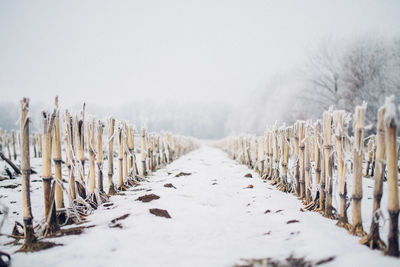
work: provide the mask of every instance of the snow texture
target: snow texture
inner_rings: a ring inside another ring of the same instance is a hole
[[[277,259],[283,259],[292,254],[314,262],[334,255],[334,260],[322,266],[399,266],[399,259],[382,256],[380,251],[373,251],[359,243],[359,238],[352,236],[345,230],[336,226],[336,221],[326,219],[316,212],[303,211],[301,202],[293,195],[280,192],[265,182],[254,172],[230,159],[224,152],[210,147],[203,147],[182,157],[171,164],[155,173],[137,187],[130,188],[125,195],[111,197],[112,206],[100,206],[88,219],[84,226],[95,225],[79,235],[48,239],[64,245],[35,253],[13,253],[18,247],[3,244],[11,240],[3,236],[0,239],[0,250],[12,253],[12,266],[196,266],[231,266],[240,263],[242,259],[271,257]],[[15,189],[1,188],[1,203],[9,207],[9,217],[2,229],[2,233],[10,233],[15,219],[21,221],[21,199],[20,186]],[[38,175],[32,175],[32,200],[35,222],[43,216],[42,184]],[[372,206],[372,180],[364,179],[363,213],[364,229],[369,229]],[[148,211],[153,208],[166,209],[172,218],[157,217]],[[136,201],[137,197],[152,193],[161,197],[146,203]],[[124,219],[117,220],[121,227],[110,227],[111,221],[120,217]],[[4,180],[0,185],[15,184],[17,180]],[[32,165],[39,171],[40,159],[35,159]],[[190,174],[176,177],[181,171]],[[386,207],[386,199],[384,195],[382,207]],[[247,173],[252,173],[252,178],[245,178]],[[385,231],[381,235],[385,241],[387,234]],[[175,187],[164,187],[169,182]]]

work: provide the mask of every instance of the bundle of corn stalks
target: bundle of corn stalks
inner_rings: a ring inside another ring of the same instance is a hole
[[[42,111],[42,132],[31,135],[32,145],[34,156],[42,158],[42,170],[41,175],[43,183],[44,201],[44,218],[34,227],[30,194],[30,176],[32,172],[30,163],[29,99],[25,98],[20,101],[20,147],[22,182],[23,208],[23,225],[16,222],[16,232],[19,225],[24,228],[23,236],[13,236],[19,239],[23,237],[24,243],[20,251],[32,251],[48,247],[49,243],[39,241],[45,237],[58,235],[63,225],[68,224],[79,224],[100,205],[109,201],[109,197],[138,184],[159,168],[196,148],[197,144],[194,139],[181,136],[176,136],[169,133],[148,133],[144,127],[141,132],[141,150],[142,158],[141,175],[137,165],[134,138],[134,126],[122,121],[117,122],[114,118],[108,118],[108,135],[103,144],[103,130],[105,126],[101,120],[96,121],[94,116],[85,121],[85,103],[81,112],[74,117],[66,110],[62,119],[60,115],[58,97],[55,98],[55,109],[51,112]],[[118,147],[118,178],[117,187],[113,181],[114,171],[114,140],[116,136]],[[103,180],[103,163],[108,160],[108,193],[106,195]],[[68,171],[68,177],[63,177],[62,171],[63,161]],[[14,147],[16,138],[14,134],[11,142]],[[107,157],[104,157],[104,149],[108,147]],[[14,152],[14,159],[18,154]]]
[[[310,121],[296,121],[292,127],[282,126],[279,131],[276,123],[271,130],[266,130],[263,137],[246,136],[228,137],[219,142],[216,146],[224,150],[234,159],[250,168],[254,168],[254,161],[263,162],[255,169],[262,179],[271,180],[271,185],[276,185],[277,189],[286,192],[293,192],[303,203],[306,209],[315,211],[330,219],[338,220],[337,225],[346,229],[352,234],[361,237],[361,243],[371,248],[384,250],[387,255],[399,256],[398,233],[399,199],[398,186],[399,160],[399,146],[397,138],[396,110],[393,97],[387,99],[387,103],[378,111],[377,134],[364,139],[366,103],[355,108],[353,127],[353,136],[349,135],[350,115],[342,110],[327,110],[322,115],[322,123],[318,119],[314,124]],[[375,179],[372,218],[369,234],[364,231],[361,213],[361,203],[363,196],[363,177],[371,177]],[[383,193],[383,183],[385,179],[385,173],[387,178],[388,196],[389,229],[388,246],[381,240],[379,233],[379,221],[382,213],[380,204]],[[263,141],[263,149],[256,145],[251,145],[256,139],[258,143],[261,137]],[[347,212],[350,204],[352,208],[351,214],[352,224],[349,223]],[[337,197],[339,201],[338,207],[334,207],[333,199]],[[348,198],[348,188],[351,184],[351,199]],[[338,189],[333,189],[336,184]]]

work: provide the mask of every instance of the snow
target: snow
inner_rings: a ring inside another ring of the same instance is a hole
[[[107,208],[103,206],[90,215],[85,225],[96,225],[80,235],[47,239],[64,245],[35,253],[16,253],[12,254],[12,266],[221,266],[230,266],[241,263],[241,259],[270,257],[283,259],[292,254],[299,257],[303,256],[312,261],[316,261],[335,255],[335,260],[323,266],[399,266],[399,260],[381,255],[380,251],[373,251],[359,244],[359,238],[352,236],[345,230],[336,226],[336,221],[326,219],[316,212],[301,211],[302,204],[294,195],[283,193],[263,181],[256,173],[228,158],[227,154],[214,148],[205,146],[184,156],[150,176],[147,181],[126,191],[126,195],[111,197],[112,206]],[[1,188],[2,203],[10,206],[10,217],[2,229],[2,233],[10,233],[14,219],[21,221],[21,216],[11,212],[20,207],[20,192],[16,192],[19,187],[14,190]],[[363,211],[364,229],[369,230],[371,212],[370,201],[372,180],[363,179],[364,185]],[[33,182],[32,194],[33,212],[36,221],[43,215],[42,184]],[[168,219],[149,214],[149,208],[158,208],[167,210],[172,218]],[[110,221],[127,213],[131,215],[120,222],[124,228],[109,228]],[[159,195],[160,199],[145,203],[135,200],[140,196],[150,193]],[[0,250],[13,253],[18,247],[3,245],[8,239],[0,237]],[[188,172],[192,175],[175,177],[179,172]],[[167,183],[172,183],[177,189],[163,187]],[[14,181],[0,181],[0,185],[15,183]],[[39,166],[40,159],[35,159],[32,165]],[[244,178],[246,173],[251,173],[254,178]],[[298,223],[286,224],[290,220],[298,220]],[[32,180],[38,179],[39,175],[33,175]],[[255,188],[246,188],[251,184]],[[381,236],[386,241],[386,234]],[[12,200],[18,203],[9,204]]]

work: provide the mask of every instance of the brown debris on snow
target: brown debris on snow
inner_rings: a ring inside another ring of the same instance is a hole
[[[141,201],[146,203],[160,198],[158,195],[152,194],[148,194],[137,198],[136,201]]]
[[[121,223],[118,223],[118,221],[126,219],[130,214],[125,214],[112,220],[111,221],[109,225],[110,228],[123,228]]]
[[[176,190],[176,188],[173,184],[169,183],[165,184],[164,183],[164,187],[171,188],[175,188]]]
[[[150,213],[154,215],[167,218],[171,218],[171,217],[168,212],[169,211],[161,209],[155,208],[151,208],[153,209],[149,209]]]
[[[175,177],[188,176],[192,174],[192,173],[181,172],[176,175],[175,176]]]
[[[83,233],[84,231],[84,229],[92,228],[96,226],[94,225],[91,225],[87,226],[80,226],[63,229],[61,229],[53,236],[51,237],[53,238],[65,236],[74,235],[79,235]]]
[[[244,177],[248,178],[252,178],[252,174],[250,173],[246,173],[248,174],[244,175]]]
[[[295,220],[291,220],[287,221],[287,224],[298,223],[299,223],[299,221],[294,219]]]

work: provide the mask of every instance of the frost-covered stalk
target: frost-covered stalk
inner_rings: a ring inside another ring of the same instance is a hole
[[[326,171],[325,166],[326,168],[325,161],[324,153],[324,149],[322,146],[321,151],[321,170],[320,193],[321,191],[320,198],[320,210],[323,214],[325,212],[326,202]]]
[[[238,138],[238,153],[237,157],[240,164],[243,164],[244,160],[243,147],[243,138],[244,137],[240,136]],[[165,141],[165,136],[164,139]],[[165,145],[166,147],[166,144]]]
[[[290,134],[290,130],[291,129],[287,128],[283,130],[282,130],[280,135],[281,141],[281,145],[282,149],[281,158],[282,173],[281,182],[281,190],[285,192],[286,192],[290,189],[288,187],[287,176],[288,164],[289,154]]]
[[[375,139],[377,138],[373,138],[372,153],[371,151],[372,157],[371,155],[372,161],[370,170],[370,176],[373,177],[374,177],[376,161],[376,141]]]
[[[263,156],[262,154],[263,161],[262,165],[261,174],[260,175],[262,179],[264,179],[266,174],[268,157],[267,144],[267,131],[265,131],[263,137],[260,137],[263,139],[262,144],[263,148],[262,146]],[[236,149],[236,145],[234,149],[235,151]]]
[[[267,147],[267,131],[264,131],[264,135],[261,137],[260,137],[262,140],[262,168],[260,173],[261,179],[264,179],[267,167],[268,154]],[[235,148],[236,150],[236,147]]]
[[[371,167],[372,161],[373,150],[375,145],[374,143],[374,139],[372,138],[368,141],[367,145],[367,149],[366,166],[364,176],[367,177],[369,175]]]
[[[132,170],[134,174],[135,173],[134,170],[134,141],[133,130],[132,126],[129,126],[128,131],[128,148],[129,154],[128,167],[131,172]]]
[[[147,137],[148,150],[147,156],[148,154],[148,167],[149,171],[153,171],[153,148],[152,144],[153,136],[152,134],[148,134]]]
[[[149,171],[153,171],[153,139],[153,135],[151,134],[147,134],[147,139],[146,137],[147,142],[148,154],[147,152],[148,169]],[[174,146],[175,150],[177,146],[175,144]],[[179,155],[176,156],[179,157]]]
[[[312,122],[310,121],[311,132],[310,133],[310,152],[309,150],[310,156],[310,162],[315,162],[315,147],[314,149],[315,142],[315,137],[312,133],[313,129]]]
[[[268,161],[268,132],[266,131],[264,132],[263,141],[263,166],[261,174],[261,176],[264,180],[267,171]],[[235,142],[235,151],[237,148],[236,143],[237,145],[237,139]]]
[[[156,167],[158,168],[160,166],[161,162],[160,144],[160,135],[157,135],[156,137],[156,141],[155,145],[156,149],[156,156],[155,154],[156,160]]]
[[[17,159],[16,148],[16,135],[14,130],[12,130],[11,134],[11,138],[13,150],[13,157],[15,161]]]
[[[98,188],[100,192],[104,192],[103,183],[103,134],[104,124],[99,120],[97,124],[97,157],[98,177]]]
[[[6,132],[5,134],[5,145],[7,149],[8,153],[8,159],[11,160],[12,156],[11,158],[10,143],[10,138],[8,134]]]
[[[64,127],[65,138],[66,146],[65,144],[66,154],[66,164],[68,169],[69,175],[69,194],[72,200],[76,199],[76,194],[75,173],[75,169],[71,167],[75,166],[75,159],[73,155],[74,140],[73,135],[74,137],[73,126],[73,120],[67,110],[65,112],[65,129]]]
[[[84,145],[84,120],[82,119],[76,119],[77,126],[76,129],[77,129],[76,134],[76,146],[78,159],[80,160],[82,169],[81,180],[84,181],[85,169],[85,164]]]
[[[158,150],[157,141],[158,137],[155,133],[153,136],[153,140],[152,144],[153,148],[153,165],[154,163],[153,167],[154,171],[156,170],[158,166],[158,162],[157,157],[158,153],[157,148]]]
[[[259,175],[263,176],[262,175],[263,172],[265,159],[264,154],[265,156],[264,147],[265,147],[264,143],[264,139],[265,138],[261,137],[259,139],[259,146],[258,150],[259,152],[258,159],[259,157],[258,171]]]
[[[28,115],[29,109],[29,98],[23,98],[20,102],[20,120],[21,148],[21,161],[22,183],[22,198],[23,210],[24,232],[25,243],[21,249],[29,249],[32,243],[36,242],[36,238],[34,234],[32,210],[31,209],[30,186],[30,162],[29,139],[29,119]]]
[[[77,189],[77,194],[84,199],[86,199],[86,188],[84,187],[85,183],[85,165],[84,144],[84,127],[84,120],[77,117],[76,116],[75,123],[75,155],[77,155],[77,158],[78,162],[75,162],[77,167],[78,174],[80,179],[77,179],[81,181],[76,183]]]
[[[320,186],[319,187],[319,191],[317,191],[315,201],[315,205],[314,209],[318,210],[321,206],[320,199],[321,201],[321,195],[323,195],[323,190],[321,184],[321,149],[322,145],[321,138],[321,123],[319,119],[315,124],[314,129],[314,148],[315,174],[315,184]]]
[[[42,137],[40,133],[39,132],[36,136],[37,140],[39,155],[40,159],[42,156]]]
[[[123,122],[123,126],[122,124],[123,129],[122,133],[123,149],[123,181],[125,185],[127,185],[128,179],[128,149],[127,145],[128,141],[128,128],[126,122]]]
[[[114,164],[113,166],[114,156],[114,137],[115,119],[110,117],[108,120],[108,143],[109,141],[108,148],[108,180],[109,190],[108,194],[110,195],[114,195],[116,194],[115,187],[113,182]]]
[[[238,147],[239,145],[238,157],[239,163],[242,164],[244,163],[243,141],[243,137],[241,136],[239,137],[238,138]]]
[[[378,111],[377,131],[376,138],[376,160],[374,176],[374,198],[373,203],[372,218],[371,222],[370,231],[368,235],[363,237],[360,242],[368,246],[372,249],[378,248],[379,249],[383,249],[387,246],[385,244],[381,239],[379,233],[379,212],[383,189],[383,181],[385,173],[385,131],[384,120],[385,108],[381,107]]]
[[[256,136],[254,139],[253,137],[253,142],[254,148],[252,150],[254,153],[254,161],[253,170],[257,172],[258,168],[258,140]]]
[[[366,108],[366,104],[356,107],[355,111],[354,132],[353,155],[353,170],[352,193],[352,211],[353,225],[350,231],[352,234],[361,236],[365,235],[362,224],[361,209],[361,202],[363,194],[362,185],[362,169],[363,151],[364,143],[363,145],[364,135],[364,121]]]
[[[335,126],[336,145],[337,161],[337,173],[339,185],[340,206],[339,219],[337,225],[344,228],[349,229],[350,227],[349,223],[348,223],[346,202],[347,196],[347,189],[345,171],[343,156],[344,151],[343,150],[345,142],[344,127],[343,119],[344,111],[340,110],[334,112]]]
[[[88,121],[87,126],[88,141],[89,161],[89,179],[88,183],[89,187],[89,192],[90,194],[94,193],[96,185],[95,180],[95,120],[93,119]]]
[[[157,166],[155,165],[157,164],[156,161],[156,136],[154,133],[152,136],[151,144],[151,148],[152,164],[152,172],[154,172],[155,171]]]
[[[330,111],[325,111],[323,115],[323,123],[324,145],[324,154],[325,174],[324,178],[325,182],[326,201],[324,215],[329,218],[334,218],[332,202],[333,184],[333,173],[332,169],[333,161],[331,151],[332,153],[332,142],[331,138],[332,132],[331,133],[332,119],[332,115]]]
[[[55,206],[54,191],[56,191],[51,188],[54,186],[51,168],[52,148],[52,135],[54,124],[55,112],[51,115],[46,112],[42,112],[42,124],[43,128],[42,137],[42,175],[44,196],[45,216],[47,223],[48,223],[45,230],[45,235],[50,234],[54,232],[58,229],[56,218]]]
[[[299,148],[299,167],[300,175],[299,179],[300,187],[300,199],[305,199],[305,167],[304,162],[305,156],[304,127],[305,123],[304,121],[300,121],[298,125],[299,129],[298,128]]]
[[[268,155],[267,153],[268,157],[268,170],[266,178],[269,179],[271,179],[272,175],[272,170],[273,160],[272,158],[273,154],[272,143],[272,133],[270,130],[268,133],[268,141],[267,139],[268,145]]]
[[[134,172],[135,175],[139,175],[139,173],[138,169],[136,156],[135,149],[135,139],[134,137],[135,129],[132,128],[132,156]],[[166,154],[165,151],[165,147],[163,150],[165,163],[167,162]],[[164,140],[163,143],[164,145]]]
[[[172,141],[171,134],[168,134],[167,136],[167,140],[168,156],[168,162],[172,162],[174,159],[174,153]],[[243,147],[245,147],[245,143],[243,143]],[[246,150],[243,150],[243,153],[246,153],[244,151]],[[244,154],[242,155],[246,156]],[[142,145],[143,147],[143,142]],[[143,158],[143,155],[142,156]],[[245,157],[244,158],[245,160]]]
[[[154,138],[154,147],[153,151],[154,163],[154,172],[158,167],[158,135],[155,135]]]
[[[161,145],[161,151],[162,163],[163,165],[167,164],[168,161],[166,151],[165,136],[166,135],[162,134],[160,143]],[[237,140],[236,144],[238,147],[239,143],[239,140]],[[137,170],[136,163],[136,157],[135,159],[135,166],[136,170]],[[137,171],[136,171],[136,172],[138,175]]]
[[[297,196],[300,197],[300,155],[299,157],[300,153],[299,130],[299,121],[297,121],[294,126],[294,130],[295,148],[295,152],[294,150],[296,162],[295,167],[295,191]]]
[[[278,186],[277,185],[277,189],[283,191],[285,190],[284,179],[284,165],[283,161],[284,155],[284,142],[285,136],[284,129],[280,129],[278,132],[278,136],[280,153],[280,166],[277,168],[280,168],[282,172],[281,173]]]
[[[141,154],[142,174],[143,176],[147,176],[146,161],[146,130],[147,129],[143,128],[141,130]],[[172,160],[171,158],[170,160]]]
[[[398,175],[398,166],[397,143],[396,137],[397,129],[396,118],[395,120],[396,112],[396,108],[393,102],[393,96],[387,100],[386,107],[385,119],[386,139],[386,151],[387,173],[387,180],[389,192],[388,193],[388,210],[390,222],[389,226],[388,243],[388,248],[386,252],[387,255],[398,257],[400,255],[399,248],[399,231],[398,227],[399,209]]]
[[[250,138],[246,138],[246,154],[247,158],[246,161],[249,168],[252,168],[251,150],[251,142]],[[175,149],[175,146],[174,147]]]
[[[37,158],[37,153],[36,140],[35,135],[32,135],[32,143],[34,154],[34,158]]]
[[[279,146],[278,139],[279,141],[278,131],[278,127],[277,123],[275,123],[273,131],[273,141],[272,139],[273,145],[272,149],[273,157],[273,182],[270,184],[275,184],[278,182],[279,178]]]
[[[118,183],[118,190],[123,190],[123,163],[124,151],[123,147],[124,141],[122,130],[122,125],[120,125],[117,130],[118,142],[118,152],[119,150],[118,156],[118,160],[119,164],[118,169],[119,178]]]
[[[307,122],[305,126],[305,137],[304,146],[305,144],[304,151],[304,170],[305,190],[305,204],[309,204],[311,201],[311,165],[310,161],[311,147],[311,140],[310,142],[311,136],[311,131],[309,122]]]
[[[49,212],[50,206],[50,198],[51,182],[53,178],[51,170],[51,155],[52,137],[51,135],[53,127],[53,122],[51,119],[50,114],[46,112],[42,112],[42,131],[43,129],[42,138],[42,153],[43,151],[42,160],[42,177],[44,185],[44,193],[45,213],[45,217],[47,217]]]
[[[160,166],[160,147],[159,145],[160,137],[157,133],[155,141],[155,151],[156,151],[155,155],[156,169]]]
[[[159,142],[160,150],[160,165],[164,165],[163,166],[166,164],[165,156],[165,152],[164,135],[162,131],[161,133]],[[236,146],[235,151],[235,160],[237,160],[236,155]],[[235,139],[235,147],[237,144],[237,139]]]
[[[55,177],[56,181],[55,186],[56,204],[56,208],[59,209],[64,208],[63,193],[62,187],[60,185],[62,182],[62,169],[61,165],[62,161],[61,154],[60,128],[60,124],[58,106],[58,97],[56,97],[55,100],[55,106],[56,110],[54,122],[53,148],[53,159],[55,166]]]

